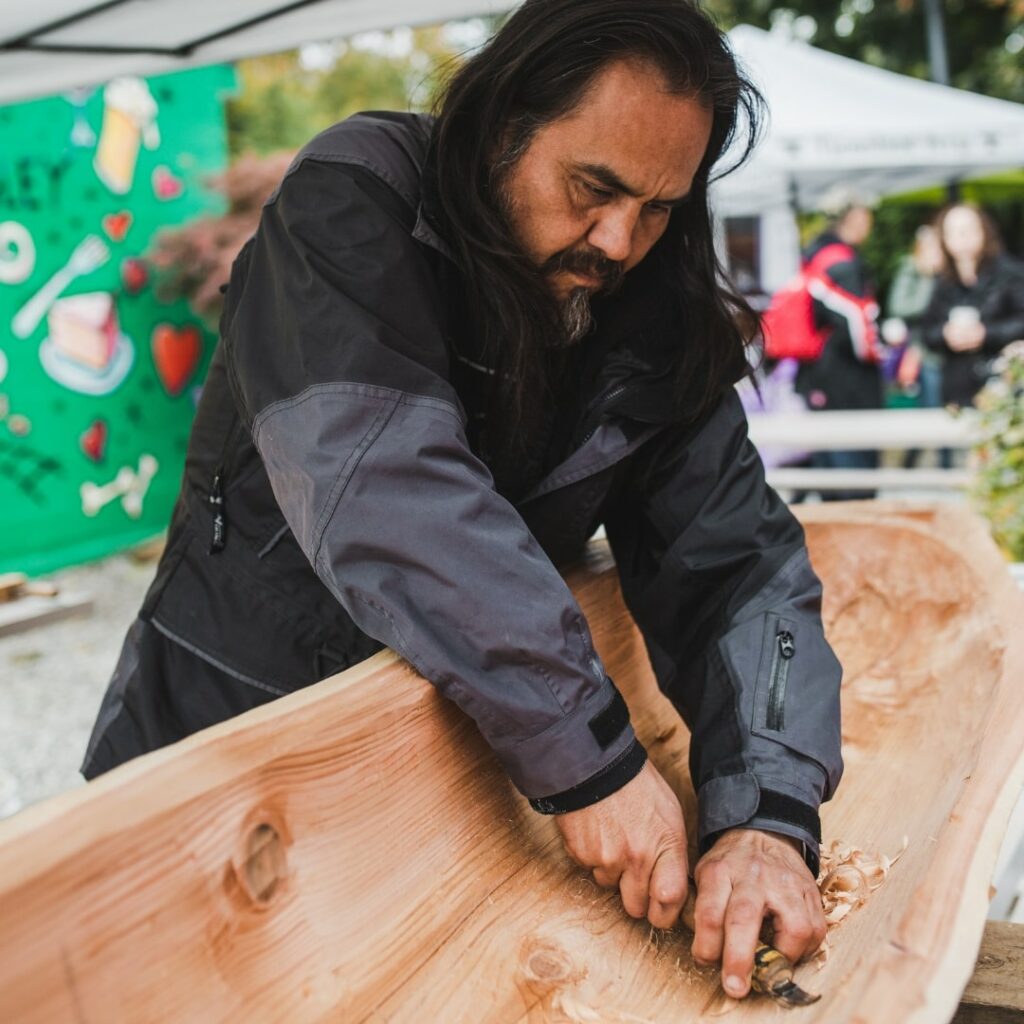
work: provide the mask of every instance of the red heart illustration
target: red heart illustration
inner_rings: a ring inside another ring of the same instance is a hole
[[[144,260],[137,258],[125,258],[121,264],[121,274],[122,284],[126,292],[130,295],[139,294],[148,282],[149,274],[148,266]]]
[[[128,210],[104,216],[102,223],[104,230],[113,242],[121,242],[125,237],[133,222],[133,215]]]
[[[184,184],[182,180],[174,175],[167,166],[158,166],[152,173],[152,185],[155,196],[160,200],[171,200],[181,195],[184,190]]]
[[[152,335],[151,343],[153,356],[158,375],[166,391],[173,397],[181,393],[196,369],[200,360],[202,347],[200,332],[194,327],[177,328],[168,324],[162,324],[157,326]]]
[[[96,463],[102,462],[105,454],[108,436],[108,428],[105,421],[97,418],[80,437],[80,447],[87,458]]]

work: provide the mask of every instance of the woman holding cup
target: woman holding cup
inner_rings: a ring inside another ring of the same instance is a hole
[[[945,357],[943,373],[943,399],[946,404],[969,405],[988,377],[992,361],[1005,346],[1024,337],[1024,267],[1004,253],[998,231],[989,215],[974,203],[958,202],[941,212],[936,223],[946,262],[923,320],[923,339],[928,348]]]

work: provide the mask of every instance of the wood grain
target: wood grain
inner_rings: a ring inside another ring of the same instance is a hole
[[[695,1019],[720,1007],[715,971],[694,968],[686,933],[654,934],[564,858],[552,821],[534,814],[512,788],[470,722],[392,654],[386,652],[336,677],[123,767],[82,789],[21,813],[0,826],[0,1021],[157,1021],[674,1022]],[[825,620],[846,668],[843,698],[847,776],[823,817],[826,836],[893,853],[907,834],[911,844],[885,886],[833,933],[833,955],[823,971],[803,966],[797,980],[825,996],[802,1020],[875,1024],[950,1021],[971,971],[983,928],[988,886],[1001,835],[1023,776],[1024,706],[1017,696],[1024,660],[1020,624],[1024,603],[980,524],[960,509],[906,511],[875,504],[810,509],[805,516],[812,556],[826,583]],[[657,690],[637,632],[624,610],[606,550],[597,547],[571,578],[611,673],[627,696],[639,734],[679,794],[692,824],[695,806],[686,764],[687,730]],[[777,1020],[776,1007],[752,999],[729,1014],[736,1022]]]

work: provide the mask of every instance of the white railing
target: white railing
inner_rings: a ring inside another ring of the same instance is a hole
[[[787,449],[795,453],[822,451],[903,449],[967,449],[973,442],[973,416],[970,412],[955,416],[940,409],[749,414],[750,438],[760,450],[772,449],[775,455]],[[970,473],[962,468],[946,469],[927,468],[915,469],[828,469],[782,466],[768,470],[768,483],[781,490],[865,490],[892,489],[923,490],[962,490],[970,484]]]

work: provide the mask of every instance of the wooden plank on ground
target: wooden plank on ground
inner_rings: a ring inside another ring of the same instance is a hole
[[[720,1006],[715,971],[694,968],[683,932],[655,935],[564,858],[552,820],[535,815],[512,788],[470,722],[387,651],[337,677],[123,767],[98,781],[0,823],[0,1021],[366,1021],[679,1022]],[[843,697],[846,779],[824,814],[825,835],[892,854],[908,835],[910,845],[886,884],[832,933],[832,956],[822,970],[802,966],[797,979],[824,998],[799,1019],[816,1024],[931,1024],[952,1019],[975,960],[1002,830],[1022,781],[1024,603],[980,524],[961,509],[902,511],[892,505],[815,507],[804,514],[812,556],[826,582],[825,624],[846,668]],[[571,577],[610,672],[626,694],[638,732],[693,819],[694,800],[686,766],[688,732],[654,683],[638,634],[624,610],[606,548]],[[777,1007],[751,999],[730,1013],[736,1023],[779,1021]]]
[[[1024,925],[1005,922],[991,921],[986,926],[975,970],[963,996],[953,1024],[1020,1024],[1024,1019]]]
[[[23,632],[41,625],[50,623],[74,616],[91,614],[93,607],[93,598],[85,593],[68,593],[60,592],[51,596],[31,595],[0,603],[0,637]]]

